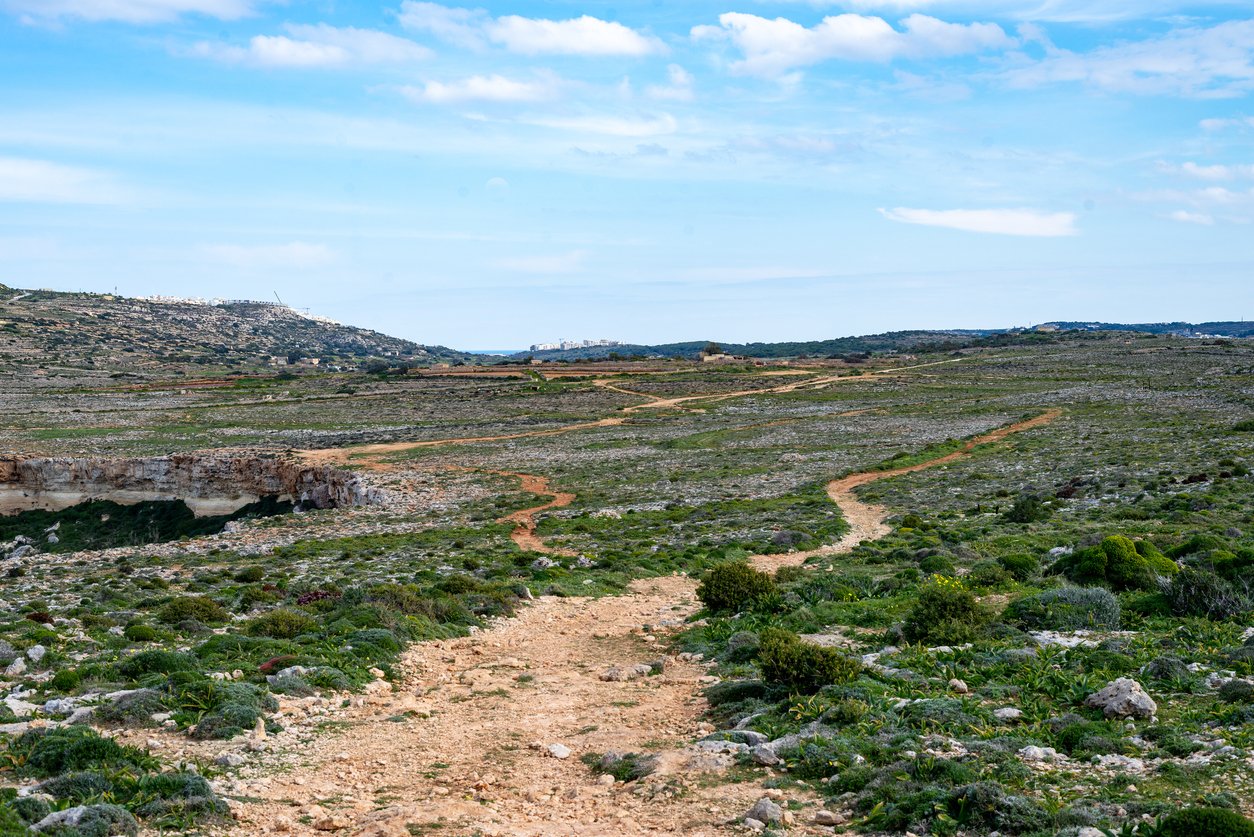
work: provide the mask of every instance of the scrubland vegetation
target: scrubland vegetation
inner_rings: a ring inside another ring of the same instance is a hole
[[[1244,344],[1122,337],[919,357],[914,363],[946,361],[919,371],[632,414],[624,424],[565,434],[396,451],[376,481],[399,498],[403,479],[419,485],[422,502],[271,518],[215,538],[104,552],[28,555],[1,568],[0,653],[9,695],[3,778],[24,794],[0,799],[0,826],[14,834],[58,809],[89,805],[88,833],[221,822],[226,805],[206,780],[223,768],[191,759],[174,765],[74,724],[43,731],[24,722],[78,717],[108,735],[135,728],[177,729],[190,740],[227,740],[267,726],[278,696],[348,695],[381,674],[392,679],[405,645],[485,628],[534,597],[620,594],[632,578],[681,572],[699,579],[703,611],[676,637],[674,650],[702,654],[710,665],[709,718],[716,727],[761,733],[771,756],[747,748],[735,778],[799,790],[861,832],[1076,834],[1085,827],[1145,835],[1246,834],[1254,788],[1254,434],[1254,350]],[[350,400],[297,401],[296,394],[326,390],[329,379],[292,382],[293,405],[245,405],[219,391],[220,404],[146,414],[116,439],[105,431],[132,420],[107,411],[104,395],[76,395],[93,417],[92,451],[150,453],[178,435],[189,444],[461,438],[546,428],[607,416],[642,399],[577,379],[556,381],[443,379],[376,384],[367,417]],[[771,574],[750,568],[748,557],[818,549],[848,529],[823,487],[842,474],[924,462],[958,449],[965,439],[1054,407],[1062,417],[946,465],[871,483],[858,496],[886,507],[891,533],[842,555],[820,554]],[[502,516],[538,503],[490,469],[543,474],[576,501],[541,516],[537,533],[562,556],[519,551]],[[781,382],[751,369],[616,378],[621,388],[660,397],[769,388]],[[64,451],[76,443],[70,427],[23,417],[7,428],[7,447]],[[1151,714],[1108,714],[1087,699],[1121,677],[1137,681],[1154,704]],[[615,768],[632,781],[646,752]]]

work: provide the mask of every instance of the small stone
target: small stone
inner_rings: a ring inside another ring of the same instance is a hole
[[[4,672],[6,677],[13,678],[20,676],[26,671],[27,667],[25,659],[19,657],[7,666]]]
[[[965,681],[957,678],[953,678],[949,680],[948,685],[951,690],[958,694],[969,694],[969,689]]]
[[[47,649],[42,645],[36,644],[27,649],[26,656],[34,663],[39,663],[47,653]]]
[[[763,797],[745,814],[745,821],[754,820],[766,824],[774,824],[781,823],[784,818],[784,811],[778,804],[767,797]]]
[[[569,748],[562,744],[558,743],[552,743],[545,748],[549,755],[558,759],[565,759],[569,758],[572,752]]]
[[[816,825],[827,826],[834,826],[842,824],[843,820],[836,814],[826,810],[821,809],[815,812],[813,821]]]
[[[226,767],[239,767],[246,763],[247,759],[242,754],[234,753],[224,753],[215,760],[215,764]]]
[[[769,746],[763,745],[757,745],[750,752],[750,756],[755,763],[764,766],[774,766],[779,764],[782,760]]]
[[[609,774],[601,774],[597,780],[597,784],[603,786],[611,786],[615,784],[616,780],[614,776]]]
[[[1022,717],[1023,712],[1017,708],[1013,707],[1005,707],[994,710],[993,714],[996,718],[1002,721],[1008,721],[1017,720]]]

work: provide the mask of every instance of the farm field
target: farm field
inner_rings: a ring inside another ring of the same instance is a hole
[[[452,834],[1019,834],[1170,833],[1166,815],[1190,806],[1254,815],[1254,347],[1247,342],[1113,333],[856,363],[614,365],[522,367],[506,374],[249,373],[199,386],[149,375],[143,386],[68,370],[53,379],[10,376],[1,395],[0,448],[18,458],[122,460],[226,455],[350,473],[365,504],[232,518],[214,535],[157,523],[115,508],[62,517],[6,518],[0,584],[0,662],[4,667],[3,834],[83,805],[88,827],[229,833]]]

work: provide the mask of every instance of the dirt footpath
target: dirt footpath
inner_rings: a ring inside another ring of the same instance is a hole
[[[726,777],[709,771],[719,759],[683,748],[711,729],[700,722],[706,703],[699,695],[706,669],[697,662],[672,660],[662,674],[612,683],[600,678],[610,667],[647,663],[662,657],[666,634],[697,609],[694,580],[677,576],[637,582],[631,595],[596,599],[545,597],[489,630],[468,638],[415,646],[403,658],[404,680],[393,690],[380,680],[360,706],[334,715],[341,729],[298,746],[279,747],[269,757],[286,765],[287,772],[246,782],[239,795],[258,800],[236,808],[239,819],[232,834],[338,833],[379,837],[431,833],[457,835],[709,835],[724,833],[725,822],[741,815],[764,793],[758,782],[724,785]],[[578,757],[609,750],[663,753],[659,772],[636,783],[605,785]],[[569,748],[569,756],[553,755],[550,744]],[[812,833],[802,825],[791,833]]]

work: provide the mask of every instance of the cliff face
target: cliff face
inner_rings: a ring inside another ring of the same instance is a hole
[[[90,499],[106,499],[121,503],[181,499],[198,515],[229,513],[264,496],[274,495],[307,508],[329,508],[367,504],[380,499],[377,490],[366,487],[351,473],[326,466],[309,466],[275,457],[190,454],[138,459],[94,459],[51,457],[0,456],[0,514],[30,509],[59,510]]]

